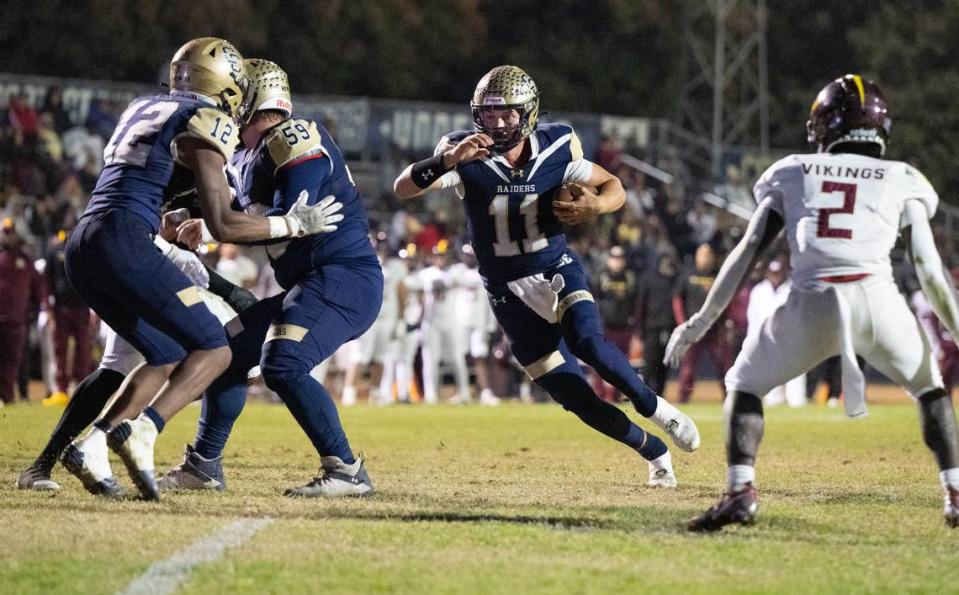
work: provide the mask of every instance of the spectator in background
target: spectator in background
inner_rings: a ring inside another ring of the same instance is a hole
[[[49,114],[52,118],[52,127],[57,133],[61,135],[74,126],[69,115],[64,108],[63,103],[62,89],[58,86],[53,86],[48,89],[43,106],[41,110],[41,114]]]
[[[678,272],[675,258],[669,253],[664,253],[658,257],[657,266],[649,268],[637,281],[636,317],[644,349],[643,378],[653,391],[660,395],[664,394],[668,372],[668,368],[663,361],[668,340],[672,331],[676,327],[672,309],[672,298]]]
[[[691,235],[692,241],[699,245],[712,242],[718,230],[717,218],[712,214],[702,198],[697,198],[694,202],[693,207],[687,215],[687,222],[691,229]]]
[[[758,333],[763,322],[779,307],[786,302],[791,287],[786,266],[783,260],[775,259],[770,261],[766,269],[765,278],[757,283],[750,291],[747,313],[748,325],[748,333],[752,335]],[[786,403],[791,407],[799,407],[806,404],[806,374],[801,374],[784,385],[776,387],[763,397],[764,404],[768,406]]]
[[[40,114],[38,128],[38,144],[39,153],[52,162],[58,163],[63,159],[64,149],[59,135],[55,129],[53,115],[47,112]]]
[[[921,290],[916,290],[911,297],[911,305],[930,341],[933,355],[937,360],[942,376],[946,393],[951,397],[956,375],[959,370],[959,348],[952,336],[938,318],[924,294]],[[959,282],[959,269],[952,269],[952,275],[954,282]]]
[[[64,248],[67,236],[67,231],[60,231],[54,242],[45,266],[45,276],[51,314],[54,355],[56,366],[56,391],[43,401],[43,406],[65,406],[69,401],[69,390],[71,381],[79,383],[92,371],[91,349],[92,341],[90,320],[91,312],[68,279],[64,264]],[[68,363],[68,350],[70,338],[74,344],[72,367]]]
[[[682,324],[693,314],[700,310],[710,289],[715,281],[718,269],[716,256],[710,244],[702,244],[696,250],[693,270],[679,278],[673,296],[673,311],[676,324]],[[695,384],[695,372],[701,356],[708,351],[724,394],[725,390],[724,377],[730,365],[730,352],[725,324],[714,324],[705,336],[688,350],[680,366],[679,377],[680,390],[679,401],[684,403],[689,401]]]
[[[4,304],[0,311],[0,403],[12,403],[14,399],[14,385],[17,381],[22,361],[30,316],[31,306],[39,306],[43,299],[42,279],[35,269],[33,259],[23,250],[22,239],[17,233],[12,220],[5,218],[0,226],[0,304]],[[21,394],[21,398],[27,399],[27,394]]]
[[[613,172],[618,171],[623,154],[623,150],[616,140],[609,134],[602,135],[594,157],[593,162],[599,165],[608,171]]]
[[[118,122],[117,111],[111,108],[110,103],[107,99],[100,98],[95,100],[91,103],[86,122],[86,128],[93,134],[105,139],[111,137]]]
[[[76,126],[65,132],[62,137],[65,156],[70,162],[74,171],[88,171],[97,176],[103,165],[103,153],[105,146],[104,139],[96,134],[87,126]]]
[[[258,268],[254,261],[240,252],[239,248],[234,244],[224,243],[219,246],[219,259],[216,265],[216,272],[235,285],[248,289],[254,288],[258,280]]]
[[[25,94],[19,93],[12,96],[9,101],[7,118],[10,126],[16,131],[21,133],[27,138],[37,135],[39,123],[39,117],[37,112],[29,103]]]
[[[615,245],[610,248],[603,268],[592,285],[594,296],[603,325],[605,338],[614,344],[624,353],[629,354],[632,339],[637,333],[634,316],[637,291],[637,280],[634,272],[626,268],[626,254],[621,246]],[[601,379],[598,375],[594,375],[593,381],[595,393],[608,401],[616,401],[618,393],[615,388]]]

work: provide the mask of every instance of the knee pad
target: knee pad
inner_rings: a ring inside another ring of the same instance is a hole
[[[300,343],[288,340],[276,339],[266,343],[263,348],[260,361],[261,374],[269,387],[271,379],[277,379],[281,378],[292,380],[309,374],[316,362],[307,361],[299,348]]]

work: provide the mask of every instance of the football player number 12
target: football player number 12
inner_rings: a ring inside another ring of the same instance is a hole
[[[140,99],[129,106],[123,114],[109,143],[104,151],[105,165],[123,163],[141,166],[145,165],[158,133],[162,126],[177,109],[179,103],[171,101],[157,101],[149,99]]]
[[[817,237],[848,239],[852,239],[852,229],[829,227],[829,217],[834,214],[853,214],[857,191],[857,184],[823,180],[821,190],[825,194],[840,193],[844,196],[843,206],[832,208],[820,208],[818,212],[817,229]]]
[[[539,230],[537,218],[537,206],[538,194],[526,194],[521,201],[510,201],[510,195],[495,195],[490,205],[489,213],[494,219],[496,240],[492,244],[495,256],[499,257],[514,256],[524,253],[536,252],[548,246],[548,240]],[[525,231],[525,239],[513,239],[510,234],[510,218],[511,210],[522,218]]]

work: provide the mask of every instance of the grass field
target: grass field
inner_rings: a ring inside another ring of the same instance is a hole
[[[673,450],[681,487],[674,491],[645,489],[646,465],[638,455],[592,432],[558,406],[352,408],[343,414],[354,447],[365,452],[378,493],[373,499],[346,501],[289,500],[280,495],[283,488],[306,481],[318,467],[310,446],[283,407],[252,403],[239,421],[227,454],[228,494],[172,494],[159,503],[97,501],[60,468],[54,473],[65,489],[55,494],[19,492],[12,482],[45,440],[59,412],[32,405],[0,409],[0,593],[95,593],[120,591],[152,565],[240,518],[270,518],[274,521],[219,559],[196,567],[179,589],[188,593],[337,592],[497,593],[770,592],[947,592],[959,585],[959,534],[942,525],[940,489],[934,464],[921,442],[914,408],[904,403],[873,406],[866,421],[847,421],[838,409],[769,410],[758,479],[762,497],[759,524],[708,536],[686,534],[684,521],[713,503],[724,481],[720,408],[715,403],[688,407],[703,432],[703,448],[692,456]],[[158,445],[158,468],[178,462],[184,443],[191,439],[198,410],[194,406],[169,425]]]

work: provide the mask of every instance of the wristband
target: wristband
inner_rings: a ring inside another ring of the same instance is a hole
[[[284,216],[271,216],[266,218],[270,225],[270,239],[290,237],[293,235],[291,227]]]
[[[411,169],[411,179],[416,186],[421,189],[426,189],[444,174],[450,171],[453,167],[446,167],[443,162],[443,152],[428,158],[414,163]]]

